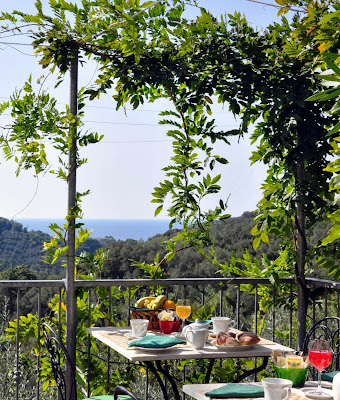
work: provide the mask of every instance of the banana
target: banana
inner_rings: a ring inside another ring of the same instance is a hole
[[[142,308],[146,306],[145,303],[146,300],[148,300],[150,304],[151,301],[156,299],[156,297],[152,296],[147,296],[149,297],[144,297],[136,301],[138,302],[135,303],[135,307],[140,307]]]
[[[152,308],[154,310],[161,309],[163,304],[167,299],[168,298],[164,295],[161,295],[157,297],[154,302]]]
[[[152,310],[153,309],[153,305],[155,300],[151,300],[150,303],[146,304],[146,306],[147,308]]]

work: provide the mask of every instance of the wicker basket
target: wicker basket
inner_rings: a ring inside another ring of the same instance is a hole
[[[157,315],[158,310],[151,310],[147,308],[131,307],[130,308],[130,314],[132,319],[147,319],[149,320],[148,329],[151,330],[159,330],[159,323]]]

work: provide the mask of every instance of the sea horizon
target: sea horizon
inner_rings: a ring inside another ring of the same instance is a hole
[[[82,227],[93,231],[91,238],[100,238],[111,237],[116,240],[125,240],[129,239],[140,240],[146,240],[157,234],[162,234],[169,230],[170,219],[85,219],[80,221],[85,225]],[[44,232],[50,235],[54,234],[48,227],[51,223],[64,224],[66,220],[55,218],[18,218],[14,220],[24,226],[27,230],[40,231]],[[180,228],[180,224],[176,224],[173,228]]]

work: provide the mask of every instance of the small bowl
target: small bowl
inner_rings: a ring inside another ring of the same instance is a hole
[[[305,383],[306,375],[308,368],[296,369],[298,368],[282,368],[274,366],[275,372],[276,370],[276,375],[278,378],[282,378],[290,380],[293,382],[293,387],[303,387]]]
[[[174,332],[178,332],[180,328],[180,321],[165,321],[159,320],[159,324],[161,332],[165,334],[170,334]]]

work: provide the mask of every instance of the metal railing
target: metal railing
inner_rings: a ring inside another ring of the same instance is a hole
[[[107,287],[109,303],[112,304],[110,288],[115,287],[125,288],[129,290],[128,300],[129,306],[131,297],[130,292],[131,288],[139,287],[164,286],[168,292],[174,288],[185,293],[195,287],[200,294],[202,305],[206,302],[208,288],[215,293],[218,298],[217,314],[223,315],[227,301],[225,295],[231,287],[234,297],[232,306],[238,328],[242,327],[243,323],[242,318],[242,285],[252,285],[251,295],[253,303],[253,318],[252,323],[256,330],[258,325],[259,295],[259,289],[264,285],[272,289],[272,303],[276,303],[278,293],[276,289],[267,278],[180,278],[160,280],[140,279],[90,280],[75,280],[75,288],[85,288],[89,289],[88,304],[88,316],[87,325],[91,327],[91,292],[97,287]],[[35,311],[38,319],[38,340],[40,336],[40,324],[42,316],[42,290],[48,289],[59,296],[59,310],[62,310],[61,304],[62,300],[62,291],[65,287],[65,280],[31,280],[29,281],[0,281],[0,289],[16,289],[16,312],[13,317],[19,321],[21,314],[21,293],[26,289],[36,288],[37,296],[37,302]],[[333,314],[339,316],[340,282],[310,278],[306,282],[310,288],[321,288],[323,293],[322,299],[313,300],[309,312],[311,323],[335,310]],[[284,278],[279,281],[288,287],[288,298],[291,303],[287,305],[289,326],[285,326],[285,333],[288,334],[288,339],[284,344],[292,348],[297,341],[293,334],[294,311],[293,307],[295,282],[292,278]],[[19,323],[16,324],[15,362],[16,366],[13,376],[15,387],[15,400],[19,399],[19,393],[21,377],[20,364],[20,334]],[[272,336],[267,338],[277,342],[276,334],[279,315],[275,305],[271,310],[271,328],[268,332]],[[37,381],[35,399],[40,400],[41,385]],[[87,371],[88,383],[88,392],[90,392],[91,371]],[[107,379],[110,379],[109,366],[110,351],[108,351],[108,368]],[[126,323],[128,323],[129,316],[128,307],[126,307]],[[38,356],[36,375],[41,367]],[[58,312],[59,325],[61,328],[61,313]],[[88,342],[90,355],[90,338]],[[0,374],[6,372],[0,370]],[[318,306],[322,301],[322,306]]]

